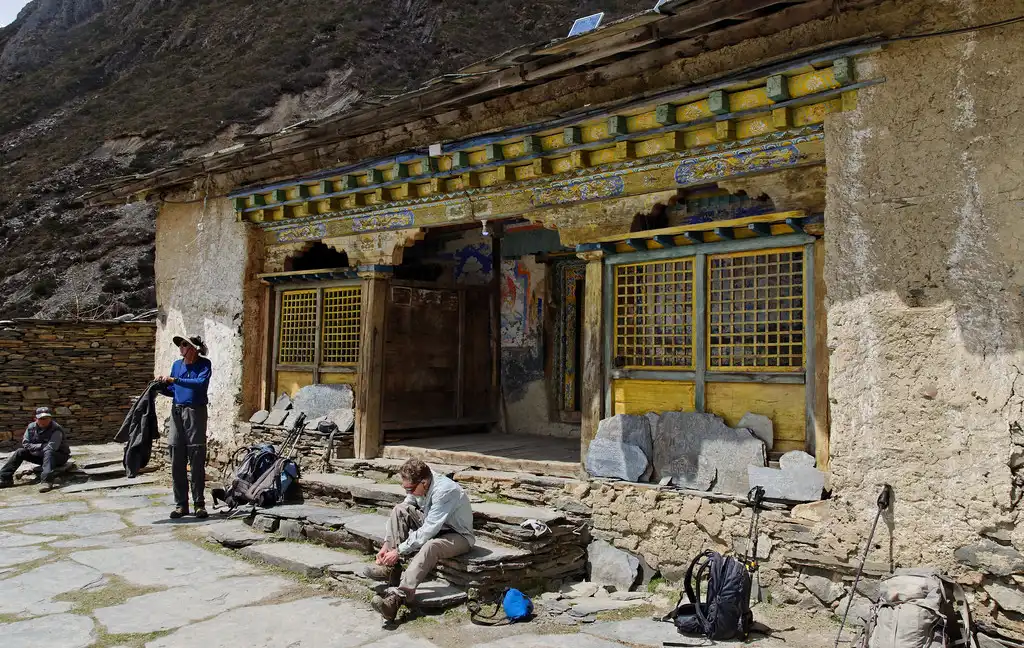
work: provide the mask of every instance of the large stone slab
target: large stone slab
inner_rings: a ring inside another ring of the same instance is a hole
[[[772,421],[769,417],[762,415],[748,412],[742,417],[738,423],[737,428],[744,428],[750,430],[755,436],[763,441],[769,451],[773,448],[774,442],[774,426]]]
[[[49,544],[55,548],[74,548],[79,549],[101,547],[107,547],[111,548],[125,545],[126,539],[119,535],[115,534],[107,534],[103,535],[88,536],[54,542]]]
[[[979,543],[961,547],[955,550],[954,556],[957,561],[984,572],[997,576],[1006,576],[1018,574],[1024,574],[1024,555],[1010,547],[1003,546],[989,539],[983,539]]]
[[[239,520],[230,520],[210,525],[205,528],[205,537],[209,540],[234,549],[246,547],[254,544],[272,541],[275,537],[255,531]]]
[[[347,433],[353,429],[355,421],[355,410],[351,408],[342,408],[332,410],[326,415],[325,419],[332,422],[337,426],[339,431],[343,433]]]
[[[292,588],[293,584],[283,578],[270,576],[228,578],[196,586],[180,587],[135,597],[120,605],[96,610],[94,615],[110,634],[147,633],[174,629],[202,619],[206,619],[226,611],[270,599]]]
[[[3,638],[4,648],[38,648],[42,646],[49,648],[85,648],[92,645],[95,639],[94,623],[89,617],[69,614],[58,614],[12,623],[0,624],[0,634]]]
[[[232,610],[207,621],[196,623],[181,629],[168,636],[148,642],[145,648],[238,648],[241,636],[247,648],[354,648],[385,637],[388,632],[381,628],[380,618],[366,606],[348,600],[316,597],[275,605],[266,605]]]
[[[256,545],[243,548],[240,552],[245,556],[268,563],[294,573],[313,578],[323,575],[327,567],[334,564],[357,563],[365,562],[365,557],[343,552],[312,544],[288,542]]]
[[[360,514],[349,517],[344,520],[344,529],[354,535],[370,540],[379,545],[383,543],[387,521],[387,517],[382,515],[368,514]]]
[[[581,599],[573,603],[569,613],[575,617],[586,617],[603,612],[613,611],[645,605],[645,601],[639,600],[627,600],[629,601],[616,600],[609,597]]]
[[[12,567],[36,561],[49,555],[53,552],[37,547],[14,547],[0,548],[0,567]]]
[[[58,538],[53,536],[27,535],[23,534],[0,531],[0,549],[31,546],[50,542]]]
[[[519,506],[490,502],[485,502],[472,505],[474,516],[478,518],[485,518],[508,524],[518,525],[527,520],[534,519],[547,524],[552,524],[565,520],[564,514],[552,509],[540,507]]]
[[[530,550],[499,544],[482,537],[477,536],[475,545],[468,553],[455,557],[453,561],[465,561],[475,564],[491,564],[506,561],[520,559],[530,555]]]
[[[600,438],[595,438],[590,444],[585,462],[585,467],[590,476],[612,478],[632,482],[637,482],[649,471],[650,460],[638,446]]]
[[[57,614],[70,611],[73,607],[72,603],[52,600],[58,595],[82,589],[101,581],[104,575],[97,570],[69,561],[53,562],[4,580],[0,589],[0,614],[30,615]]]
[[[447,609],[464,603],[468,600],[467,592],[444,581],[436,580],[423,583],[416,589],[415,604],[421,608],[430,609]]]
[[[218,515],[204,519],[200,519],[190,516],[174,520],[168,518],[172,508],[168,505],[163,506],[153,506],[131,511],[127,516],[129,523],[136,527],[193,526],[204,526],[218,523],[223,520]]]
[[[542,648],[623,648],[622,644],[587,634],[557,634],[549,635],[519,634],[494,641],[475,645],[474,648]]]
[[[783,469],[777,469],[766,467],[748,466],[748,484],[749,488],[760,486],[765,489],[765,498],[801,502],[817,501],[821,499],[825,481],[825,474],[813,467],[793,466]]]
[[[350,385],[329,385],[321,384],[303,387],[297,392],[292,401],[293,408],[306,413],[307,418],[311,419],[326,416],[334,410],[351,410],[354,406],[354,395]],[[334,421],[338,423],[341,428],[340,422]]]
[[[656,429],[653,433],[655,480],[672,475],[673,484],[680,487],[739,495],[744,495],[749,491],[747,465],[765,466],[767,457],[764,443],[747,430],[730,428],[721,418],[713,414],[689,412],[667,412],[657,417]]]
[[[681,638],[674,624],[646,619],[633,619],[619,622],[599,622],[582,627],[582,632],[609,640],[618,641],[645,648],[661,648],[665,642],[678,642]]]
[[[641,567],[639,558],[627,552],[617,548],[602,540],[596,540],[588,545],[588,580],[599,585],[606,585],[614,587],[616,591],[631,591],[639,584],[641,577]]]
[[[157,481],[156,477],[139,476],[141,477],[113,479],[98,481],[94,481],[68,486],[61,489],[62,493],[66,494],[123,488],[145,484],[153,483]]]
[[[281,426],[288,417],[291,410],[277,409],[273,409],[268,415],[268,416],[263,422],[264,425],[271,426]]]
[[[249,422],[259,424],[265,423],[270,413],[268,410],[259,410],[250,417]]]
[[[96,508],[107,511],[114,511],[131,510],[150,507],[155,503],[147,497],[141,496],[135,497],[108,497],[92,500],[91,505]]]
[[[71,516],[64,520],[48,521],[37,522],[21,527],[20,530],[25,533],[83,536],[99,535],[127,528],[119,515],[111,512],[103,512]]]
[[[647,416],[619,414],[600,421],[596,437],[639,447],[648,458],[653,457],[653,441],[651,424]]]
[[[157,486],[140,486],[136,487],[123,488],[103,494],[107,498],[129,497],[146,497],[160,495],[169,496],[173,494],[170,488]]]
[[[258,574],[259,570],[243,561],[207,551],[186,542],[169,541],[139,546],[124,546],[119,548],[77,552],[70,555],[72,560],[104,573],[118,575],[134,585],[171,587],[180,586],[193,586],[232,576],[245,576]]]
[[[84,502],[57,502],[53,503],[4,508],[0,509],[0,524],[36,520],[61,516],[88,511],[88,505]]]

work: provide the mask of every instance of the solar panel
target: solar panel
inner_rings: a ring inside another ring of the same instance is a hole
[[[599,26],[604,15],[604,12],[599,13],[577,19],[574,23],[568,35],[570,37],[576,36],[593,30]]]

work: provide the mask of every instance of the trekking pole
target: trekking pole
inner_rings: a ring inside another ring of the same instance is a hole
[[[854,585],[850,593],[837,638],[834,647],[838,648],[853,600],[866,563],[866,559],[872,543],[874,534],[879,520],[883,511],[887,510],[891,504],[892,496],[892,487],[886,483],[883,487],[877,499],[877,509],[873,524],[870,531],[863,555],[855,577]]]
[[[762,598],[760,582],[758,571],[759,567],[757,559],[760,509],[765,495],[764,487],[757,485],[747,493],[747,498],[752,507],[752,514],[750,526],[748,532],[748,541],[744,559],[744,563],[750,573],[754,575],[757,591],[755,596],[757,602],[761,602]]]

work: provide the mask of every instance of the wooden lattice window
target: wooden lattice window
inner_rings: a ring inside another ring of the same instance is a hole
[[[694,295],[694,265],[693,257],[669,260],[617,265],[615,269],[615,297],[614,354],[616,366],[623,368],[646,369],[652,368],[675,369],[692,369],[694,364],[693,329]]]
[[[281,321],[279,339],[278,363],[292,365],[313,364],[315,355],[317,290],[304,290],[284,291],[281,295]]]
[[[361,287],[355,286],[325,289],[323,295],[322,320],[322,337],[321,360],[324,365],[345,366],[353,366],[358,365],[360,350]]]
[[[804,252],[800,249],[778,249],[708,256],[708,366],[709,370],[740,371],[800,371],[804,365]]]

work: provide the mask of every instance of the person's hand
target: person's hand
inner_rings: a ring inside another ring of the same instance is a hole
[[[385,554],[382,558],[382,565],[389,567],[395,565],[399,560],[399,553],[397,550],[393,550]]]
[[[381,547],[376,557],[376,564],[383,565],[383,561],[384,557],[389,551],[387,544],[386,544]]]

